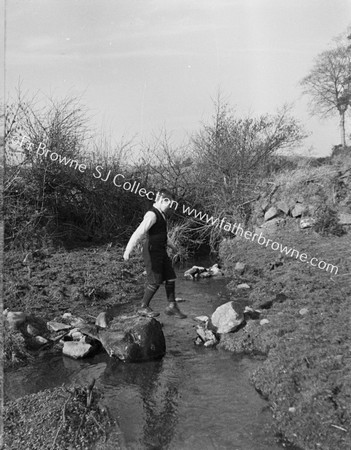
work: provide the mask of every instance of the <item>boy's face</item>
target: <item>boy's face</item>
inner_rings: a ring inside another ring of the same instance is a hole
[[[171,200],[169,198],[165,197],[159,197],[157,202],[156,203],[158,207],[159,207],[162,212],[166,212],[169,208],[171,204]]]

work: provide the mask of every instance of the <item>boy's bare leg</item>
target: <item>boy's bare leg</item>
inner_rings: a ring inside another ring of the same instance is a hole
[[[166,315],[174,315],[179,318],[182,319],[187,317],[186,315],[181,312],[175,300],[175,279],[170,279],[172,280],[166,280],[165,284],[165,288],[167,297],[169,304],[165,310]]]

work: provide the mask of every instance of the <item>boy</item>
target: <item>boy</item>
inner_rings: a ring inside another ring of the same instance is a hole
[[[169,304],[165,310],[166,314],[175,316],[181,319],[188,317],[181,312],[175,300],[175,282],[176,276],[170,259],[167,253],[167,246],[171,247],[176,252],[176,248],[167,236],[167,226],[165,213],[170,207],[171,201],[174,197],[171,192],[163,188],[157,193],[155,202],[151,208],[145,215],[143,220],[131,237],[128,243],[123,256],[124,260],[128,260],[131,252],[139,240],[146,234],[146,240],[143,247],[143,257],[146,268],[148,284],[144,293],[141,307],[138,311],[139,315],[144,315],[150,317],[156,317],[160,314],[153,311],[149,305],[153,297],[161,284],[165,281],[165,287],[167,298]]]

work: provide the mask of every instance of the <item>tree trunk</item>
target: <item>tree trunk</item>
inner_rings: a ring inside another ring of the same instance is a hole
[[[340,112],[340,125],[341,141],[341,145],[344,147],[346,147],[346,142],[345,125],[345,112]]]

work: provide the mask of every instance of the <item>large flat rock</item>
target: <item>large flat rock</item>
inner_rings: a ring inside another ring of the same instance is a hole
[[[131,362],[145,361],[156,359],[163,357],[166,351],[166,345],[161,323],[155,319],[136,315],[125,314],[114,318],[105,330],[99,330],[95,337],[98,338],[107,352],[112,357],[116,357],[122,361]]]

